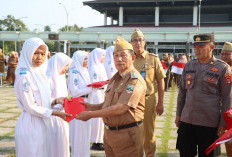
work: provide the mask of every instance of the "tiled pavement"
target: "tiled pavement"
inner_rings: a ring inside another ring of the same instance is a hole
[[[174,88],[165,93],[164,101],[165,107],[165,111],[163,115],[157,117],[156,124],[157,146],[157,153],[156,157],[177,157],[179,156],[178,152],[175,148],[176,139],[178,134],[176,133],[177,129],[174,123],[175,118],[176,104],[177,92],[177,88]],[[0,157],[7,156],[14,156],[14,149],[15,145],[14,140],[14,128],[17,120],[21,112],[16,103],[16,99],[13,87],[5,84],[3,87],[0,87]],[[104,151],[91,151],[91,156],[94,157],[105,156]],[[222,145],[222,154],[225,154],[225,149]],[[223,157],[223,155],[220,156]]]

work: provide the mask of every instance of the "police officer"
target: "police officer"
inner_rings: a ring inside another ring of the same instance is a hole
[[[147,157],[154,157],[156,149],[155,132],[155,122],[156,114],[160,115],[162,114],[164,109],[163,105],[164,89],[164,78],[166,77],[161,63],[160,62],[159,58],[148,52],[144,49],[146,42],[143,34],[139,29],[135,29],[135,30],[131,36],[131,43],[134,49],[136,56],[136,58],[134,62],[134,66],[140,73],[146,82],[147,86],[146,97],[146,104],[144,116],[144,126],[145,136],[144,147],[145,153]],[[156,83],[158,86],[158,102],[156,105],[156,100],[155,93]]]
[[[221,55],[221,59],[227,63],[231,68],[232,70],[232,43],[228,42],[225,42],[222,49]],[[230,157],[232,157],[232,143],[227,143],[225,144],[226,148],[227,156]]]
[[[194,157],[197,153],[197,147],[198,149],[198,157],[204,157],[206,156],[205,152],[206,148],[212,144],[216,139],[218,134],[219,136],[224,133],[226,124],[223,118],[223,113],[230,108],[231,100],[231,71],[229,65],[213,56],[212,52],[215,48],[214,43],[214,34],[200,34],[194,36],[194,52],[197,58],[197,59],[192,60],[186,64],[182,74],[177,103],[177,107],[176,118],[175,123],[178,128],[177,149],[179,149],[180,157]],[[211,152],[208,156],[213,157],[215,152]]]
[[[75,118],[82,120],[87,120],[91,118],[102,117],[105,124],[104,135],[104,145],[106,156],[115,157],[143,157],[143,150],[144,130],[142,122],[144,115],[145,102],[146,84],[144,80],[137,70],[136,71],[133,65],[133,61],[135,60],[135,56],[131,44],[126,41],[121,37],[117,37],[113,55],[115,64],[115,66],[118,71],[112,78],[108,84],[108,88],[106,90],[106,95],[105,100],[102,104],[94,105],[89,104],[85,103],[87,111],[82,112]]]

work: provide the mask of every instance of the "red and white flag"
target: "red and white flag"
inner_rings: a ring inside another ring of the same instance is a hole
[[[171,72],[181,75],[183,70],[186,63],[178,63],[175,61],[174,60],[172,67]]]
[[[228,130],[227,129],[226,133],[225,133],[213,143],[211,143],[213,144],[209,146],[206,150],[206,155],[207,155],[215,148],[221,144],[228,142],[232,140],[232,128]]]
[[[168,67],[166,64],[166,62],[165,64],[163,60],[161,60],[161,63],[164,70],[165,74],[167,73]]]

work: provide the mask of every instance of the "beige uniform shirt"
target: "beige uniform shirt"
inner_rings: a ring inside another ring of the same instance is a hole
[[[118,126],[132,123],[143,120],[144,116],[145,101],[146,83],[138,72],[139,71],[135,70],[133,66],[131,68],[122,74],[116,73],[112,79],[110,81],[105,93],[106,93],[105,102],[104,100],[103,108],[106,108],[110,106],[116,105],[117,103],[124,104],[130,106],[129,110],[124,114],[115,116],[107,117],[103,118],[104,123],[109,125],[112,126]]]
[[[231,70],[229,65],[213,56],[210,62],[203,64],[196,60],[192,60],[186,64],[182,74],[180,88],[178,96],[177,105],[177,115],[181,117],[181,121],[192,124],[197,125],[211,127],[226,126],[226,124],[223,117],[223,113],[228,110],[231,104]]]
[[[154,56],[147,51],[144,51],[142,55],[140,57],[136,57],[136,58],[134,62],[134,66],[136,70],[140,73],[146,82],[147,88],[146,95],[150,95],[155,93],[155,86],[157,81],[166,77],[166,76],[163,69],[162,65],[160,62],[159,58],[158,58],[155,56]]]

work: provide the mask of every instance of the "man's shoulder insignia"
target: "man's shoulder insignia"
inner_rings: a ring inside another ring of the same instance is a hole
[[[127,93],[132,93],[134,89],[134,86],[132,85],[128,85],[127,87],[127,91],[126,89]]]
[[[131,73],[131,78],[133,79],[137,79],[138,77],[138,75],[134,72]]]

